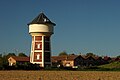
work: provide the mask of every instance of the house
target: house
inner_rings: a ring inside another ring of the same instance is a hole
[[[105,55],[103,59],[106,61],[110,61],[112,59],[110,57],[106,56]]]
[[[85,65],[88,66],[92,66],[96,65],[96,60],[94,56],[87,56],[85,59]]]
[[[82,67],[86,65],[86,60],[85,62],[86,58],[84,55],[80,55],[76,58],[75,58],[74,62],[75,61],[74,63],[76,67],[77,66]]]
[[[61,56],[52,56],[51,59],[53,68],[54,67],[73,67],[71,68],[78,67],[87,67],[99,65],[105,64],[112,60],[113,61],[120,61],[120,59],[118,58],[113,58],[107,57],[105,56],[104,58],[97,56],[92,56],[78,55],[63,55]],[[8,58],[9,66],[17,65],[16,64],[16,63],[23,64],[30,62],[30,58],[28,57],[24,57],[12,56]]]
[[[61,55],[63,56],[53,56],[51,57],[52,63],[53,66],[58,67],[62,66],[65,67],[71,67],[75,66],[75,59],[79,56],[77,55],[67,55],[69,56],[65,55]]]
[[[120,58],[116,57],[112,58],[111,57],[112,62],[119,61],[120,63]]]
[[[92,66],[96,65],[96,60],[91,56],[85,57],[87,56],[81,55],[67,55],[69,56],[65,55],[63,56],[52,56],[52,62],[53,66],[57,66],[60,65],[64,67],[72,67],[73,68],[77,66],[81,67],[86,66]]]
[[[92,56],[78,55],[65,55],[61,56],[53,56],[51,57],[52,63],[53,66],[56,67],[54,66],[61,67],[59,66],[68,67],[72,67],[73,68],[77,66],[82,67],[86,67],[87,66],[88,67],[98,65],[106,64],[108,60],[109,61],[111,58],[110,57],[106,57],[104,58],[97,56]]]
[[[98,56],[94,56],[96,57],[92,57],[95,59],[95,63],[96,65],[100,65],[105,64],[105,62],[103,58]]]
[[[105,64],[107,64],[111,62],[112,61],[111,57],[107,56],[105,56],[103,57],[104,63]]]
[[[20,57],[16,56],[12,56],[8,58],[9,66],[12,66],[17,64],[15,63],[24,64],[27,62],[27,63],[30,62],[30,58],[28,57]]]
[[[62,61],[64,67],[73,67],[78,65],[74,62],[76,62],[76,57],[77,59],[78,55],[68,55],[70,56],[66,56],[66,59]]]

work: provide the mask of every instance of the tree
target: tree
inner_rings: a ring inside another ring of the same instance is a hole
[[[68,54],[71,55],[76,55],[74,53],[70,53],[72,54]]]
[[[118,55],[117,58],[120,58],[120,55]]]
[[[66,55],[68,55],[66,51],[62,51],[64,52],[59,53],[59,56]]]
[[[8,53],[7,55],[3,55],[1,61],[1,66],[0,64],[2,70],[3,69],[8,69],[8,63],[9,65],[8,60],[8,58],[11,56],[16,56],[15,53]]]
[[[95,54],[91,53],[87,53],[86,56],[97,56]]]
[[[2,69],[2,65],[3,61],[2,58],[2,54],[0,54],[0,71]]]
[[[2,58],[2,54],[0,54],[0,58]]]
[[[12,56],[16,56],[15,53],[8,53],[7,55],[3,55],[8,57]]]
[[[21,57],[26,57],[28,56],[24,53],[19,53],[18,56]]]

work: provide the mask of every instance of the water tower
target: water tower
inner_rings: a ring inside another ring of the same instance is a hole
[[[34,64],[39,64],[41,68],[42,67],[51,66],[51,39],[50,39],[52,34],[54,33],[54,27],[56,24],[50,21],[44,14],[45,13],[40,13],[33,21],[28,24],[29,28],[29,34],[30,34],[32,38],[31,49],[30,58],[30,62]]]

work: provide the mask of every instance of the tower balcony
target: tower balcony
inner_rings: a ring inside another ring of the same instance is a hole
[[[30,25],[29,26],[29,33],[52,33],[53,34],[54,33],[53,26],[54,25],[48,24],[32,24]]]

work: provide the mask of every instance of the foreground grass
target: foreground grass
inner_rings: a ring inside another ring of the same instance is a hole
[[[0,80],[120,80],[120,72],[108,71],[0,71]]]

